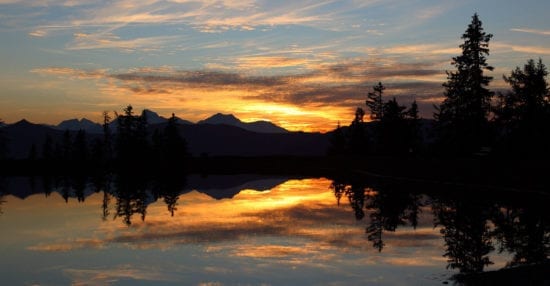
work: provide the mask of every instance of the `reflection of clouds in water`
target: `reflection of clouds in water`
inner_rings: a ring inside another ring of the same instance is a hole
[[[337,207],[334,195],[327,187],[331,183],[326,179],[290,180],[267,192],[244,190],[232,199],[216,200],[197,192],[191,192],[180,196],[180,209],[174,218],[166,219],[165,206],[158,202],[149,206],[146,222],[137,222],[130,227],[121,226],[117,221],[102,224],[98,233],[103,239],[82,239],[64,240],[58,243],[36,245],[28,248],[37,251],[69,251],[75,249],[102,248],[109,244],[123,245],[131,249],[151,249],[170,250],[180,245],[197,244],[209,244],[238,242],[239,246],[228,249],[218,248],[218,253],[241,257],[266,258],[286,258],[296,262],[305,260],[318,261],[333,257],[339,253],[362,253],[370,251],[369,244],[364,234],[365,220],[358,222],[353,219],[350,207],[346,203]],[[414,231],[386,232],[384,234],[388,249],[383,252],[386,256],[399,249],[438,245],[440,236],[432,229],[425,228]],[[292,242],[296,245],[282,245],[269,241],[269,237],[280,237]],[[216,253],[216,246],[207,246],[204,251]]]
[[[27,247],[27,250],[35,251],[56,252],[64,252],[71,251],[79,249],[100,249],[105,248],[105,241],[98,239],[86,239],[78,238],[76,239],[72,239],[64,241],[57,243],[44,244],[42,243],[35,245]]]
[[[69,268],[64,270],[64,274],[68,276],[72,281],[71,285],[111,285],[121,280],[147,281],[168,282],[175,282],[182,278],[168,271],[163,271],[153,266],[145,267],[137,267],[130,265],[121,265],[116,267],[97,269],[83,269]]]
[[[420,225],[416,230],[401,226],[397,232],[383,232],[387,246],[382,253],[378,253],[367,239],[365,229],[370,220],[368,216],[361,221],[356,221],[351,206],[345,201],[338,206],[333,192],[328,188],[330,181],[323,179],[291,180],[264,193],[246,189],[230,199],[215,200],[195,190],[180,196],[178,210],[172,218],[166,210],[165,204],[160,200],[148,206],[146,219],[127,226],[116,220],[101,221],[97,215],[101,200],[100,195],[86,201],[94,204],[93,221],[93,231],[84,233],[69,233],[67,238],[58,234],[26,248],[32,252],[66,252],[77,257],[84,251],[92,250],[112,256],[114,261],[102,261],[79,269],[75,266],[65,271],[66,276],[76,285],[132,284],[132,281],[172,284],[183,281],[193,285],[219,285],[218,280],[230,284],[260,283],[267,281],[277,284],[295,284],[296,280],[304,284],[327,284],[344,285],[372,281],[387,282],[392,276],[391,266],[400,269],[412,268],[428,270],[434,268],[444,268],[445,261],[439,233],[432,225]],[[117,260],[118,255],[123,255],[123,259]]]

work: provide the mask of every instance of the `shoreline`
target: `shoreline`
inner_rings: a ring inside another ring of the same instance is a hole
[[[373,156],[360,158],[343,157],[268,156],[270,157],[189,157],[182,164],[174,166],[175,162],[145,161],[137,160],[131,164],[112,163],[107,165],[93,162],[50,162],[39,160],[5,160],[0,168],[2,176],[31,176],[48,175],[99,174],[107,172],[118,173],[129,173],[146,175],[213,174],[259,174],[292,175],[322,177],[361,178],[371,181],[396,181],[409,184],[423,184],[445,186],[464,189],[486,189],[495,191],[549,193],[550,184],[546,178],[546,171],[543,159],[537,160],[482,158],[422,158],[406,157],[402,158]]]

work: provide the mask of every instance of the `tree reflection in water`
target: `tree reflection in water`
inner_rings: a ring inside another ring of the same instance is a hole
[[[481,204],[473,198],[472,200],[465,199],[460,201],[454,200],[449,200],[435,199],[432,207],[434,214],[435,226],[441,226],[441,233],[445,242],[446,250],[444,254],[448,262],[448,268],[457,269],[462,273],[482,272],[485,266],[492,264],[488,256],[494,248],[492,244],[492,233],[488,225],[495,206],[489,205]]]
[[[152,193],[155,201],[162,198],[166,205],[167,205],[167,209],[170,213],[173,218],[174,213],[177,209],[177,203],[180,194],[184,187],[186,183],[185,177],[181,177],[176,174],[171,173],[167,173],[159,177],[153,181]]]
[[[124,224],[131,225],[133,216],[138,215],[142,221],[145,220],[147,208],[149,204],[161,199],[165,202],[172,217],[177,209],[177,203],[180,194],[186,183],[185,176],[174,174],[169,172],[161,176],[139,176],[127,174],[96,173],[91,176],[46,176],[42,177],[42,188],[44,195],[49,196],[53,191],[58,192],[67,203],[70,198],[76,198],[78,202],[84,202],[87,195],[87,190],[103,194],[101,206],[102,210],[101,214],[102,220],[108,220],[112,215],[112,219],[121,218]],[[33,194],[36,192],[36,178],[30,178],[29,184],[31,185]]]
[[[469,192],[467,196],[442,196],[443,192],[432,192],[428,195],[417,192],[405,184],[377,184],[374,188],[365,182],[357,180],[345,180],[340,178],[333,181],[331,187],[339,205],[343,196],[347,197],[357,220],[362,220],[368,212],[369,221],[366,228],[367,238],[379,252],[384,249],[383,233],[387,231],[394,232],[400,226],[411,225],[414,229],[418,224],[418,218],[423,206],[428,206],[427,201],[431,202],[431,209],[434,219],[434,227],[439,227],[445,244],[443,256],[447,258],[447,268],[458,269],[460,273],[480,273],[489,265],[493,263],[489,256],[498,245],[498,251],[511,253],[513,258],[506,265],[510,267],[525,264],[547,262],[550,255],[550,215],[545,209],[548,204],[548,195],[543,195],[539,198],[525,198],[522,204],[517,204],[517,194],[499,197],[495,195],[474,195],[478,192]]]
[[[507,251],[514,254],[513,258],[508,264],[508,266],[516,266],[524,264],[529,264],[545,262],[550,254],[550,215],[547,210],[548,204],[543,200],[535,200],[525,207],[511,206],[503,207],[497,211],[494,217],[495,230],[494,234],[500,244],[499,251]]]
[[[335,180],[331,185],[339,205],[342,196],[345,195],[348,199],[357,220],[362,220],[365,215],[365,211],[368,211],[370,220],[366,230],[368,240],[372,242],[374,247],[380,252],[384,248],[383,235],[384,231],[394,232],[398,227],[409,224],[415,228],[418,224],[418,216],[421,211],[421,196],[400,190],[398,185],[384,187],[370,188],[360,181],[355,181],[348,185],[340,181]]]
[[[407,226],[415,228],[419,225],[419,217],[423,210],[427,214],[431,210],[434,226],[440,229],[445,249],[442,254],[447,260],[447,266],[465,274],[481,272],[492,263],[491,256],[496,250],[510,254],[509,267],[520,265],[547,262],[550,254],[550,213],[546,210],[549,200],[546,194],[537,195],[497,193],[489,194],[483,191],[447,190],[428,188],[424,185],[413,187],[407,184],[386,181],[373,184],[352,176],[352,178],[336,178],[330,186],[338,204],[343,204],[341,199],[347,200],[356,220],[368,220],[366,228],[367,240],[380,253],[385,247],[384,233],[397,231],[400,227]],[[177,210],[179,197],[186,184],[185,175],[167,173],[161,176],[139,176],[124,174],[96,174],[88,178],[84,176],[43,177],[41,182],[32,182],[31,187],[38,189],[42,188],[46,196],[54,191],[59,193],[65,201],[75,197],[80,203],[91,193],[104,193],[101,204],[103,220],[120,218],[123,223],[130,226],[135,217],[145,220],[148,205],[159,200],[164,202],[170,215],[174,216]],[[5,183],[0,177],[0,214],[2,210],[3,196],[9,194]],[[466,193],[461,196],[456,194]]]
[[[149,182],[141,176],[133,176],[120,174],[115,177],[114,184],[115,185],[114,192],[115,198],[116,196],[115,218],[121,217],[126,225],[131,225],[131,219],[134,214],[139,214],[142,221],[145,220],[148,197],[147,186]]]

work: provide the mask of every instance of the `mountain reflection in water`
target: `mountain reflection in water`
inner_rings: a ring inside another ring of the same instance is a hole
[[[497,197],[470,191],[461,196],[451,195],[443,190],[392,182],[369,183],[358,179],[290,178],[253,175],[199,176],[151,178],[106,175],[101,177],[12,178],[2,179],[0,202],[1,252],[3,256],[0,273],[7,285],[36,284],[81,284],[130,285],[137,284],[172,285],[295,284],[401,284],[434,285],[443,283],[457,273],[471,273],[525,264],[545,262],[549,256],[550,242],[549,213],[544,209],[548,204],[548,196],[519,197],[510,194]]]

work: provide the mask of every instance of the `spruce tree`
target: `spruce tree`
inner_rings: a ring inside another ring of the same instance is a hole
[[[400,155],[407,152],[409,148],[407,140],[408,134],[406,116],[407,114],[405,106],[400,105],[395,97],[384,103],[382,117],[377,129],[378,151],[387,155],[394,155],[392,156]]]
[[[505,143],[504,151],[524,156],[527,155],[533,155],[538,156],[542,154],[550,155],[550,151],[547,150],[550,143],[550,129],[547,123],[550,118],[550,92],[546,78],[548,74],[546,67],[540,59],[537,63],[531,59],[524,66],[522,70],[518,67],[512,71],[510,76],[503,76],[504,80],[511,86],[512,91],[505,94],[498,94],[500,106],[496,107],[496,121],[501,128],[503,137],[500,141]]]
[[[129,105],[123,110],[125,114],[121,115],[115,113],[117,117],[118,129],[115,145],[116,152],[118,161],[123,164],[129,165],[149,160],[150,148],[147,135],[147,119],[144,111],[140,116],[134,115],[133,106]]]
[[[380,120],[383,116],[383,112],[384,104],[382,98],[385,88],[380,81],[378,84],[373,87],[373,91],[368,93],[366,102],[366,106],[369,108],[370,112],[370,116],[372,120]]]
[[[106,163],[110,161],[113,157],[113,138],[112,133],[110,128],[111,118],[108,112],[104,110],[103,115],[103,125],[102,123],[103,131],[103,148],[102,155],[103,153],[103,158],[98,158],[105,161]]]
[[[492,34],[485,33],[478,15],[474,14],[471,22],[462,37],[464,43],[460,45],[463,54],[453,58],[452,64],[456,67],[455,71],[447,71],[447,82],[443,84],[445,88],[445,100],[437,109],[435,117],[438,122],[439,138],[444,147],[460,154],[466,154],[474,152],[487,143],[488,116],[490,109],[490,104],[493,93],[487,88],[493,77],[484,75],[484,71],[492,71],[493,67],[487,64],[486,58],[489,54],[489,44]]]

